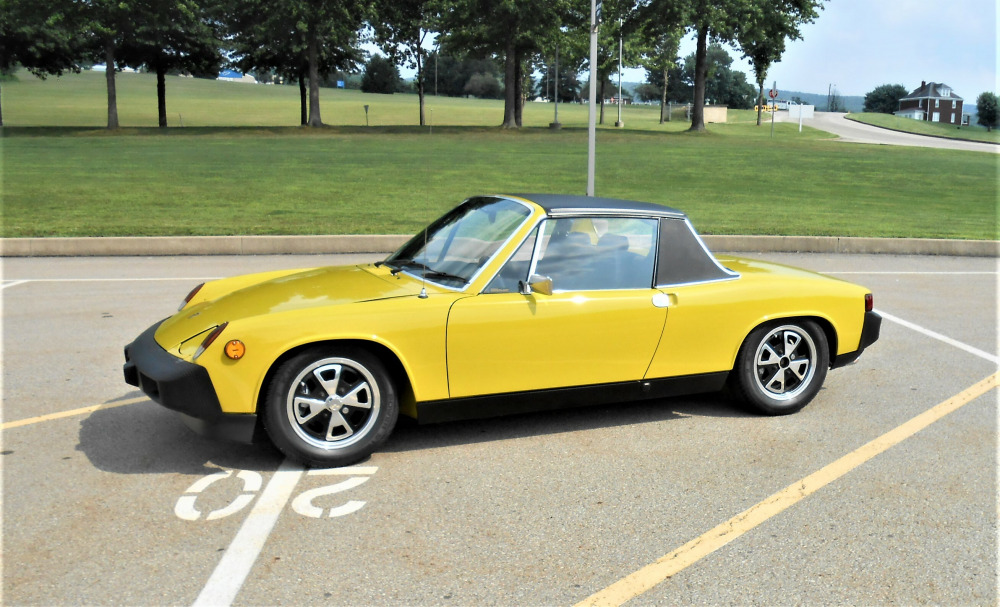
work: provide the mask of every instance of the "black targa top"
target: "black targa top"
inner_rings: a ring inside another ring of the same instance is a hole
[[[534,202],[543,208],[550,216],[599,214],[604,215],[631,215],[658,218],[660,222],[655,271],[655,286],[669,286],[734,279],[740,276],[721,265],[706,247],[683,212],[673,208],[653,203],[575,195],[543,194],[511,194],[517,197]]]

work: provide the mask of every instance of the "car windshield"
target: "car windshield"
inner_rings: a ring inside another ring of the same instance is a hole
[[[525,205],[509,200],[490,197],[481,197],[468,200],[434,222],[383,262],[395,272],[404,271],[451,287],[462,288],[469,282],[530,215],[530,209]]]

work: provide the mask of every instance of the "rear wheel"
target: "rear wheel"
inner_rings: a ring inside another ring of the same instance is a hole
[[[736,393],[755,411],[768,415],[781,415],[793,413],[801,409],[813,399],[821,387],[829,366],[829,348],[825,333],[815,322],[806,320],[786,320],[758,327],[748,336],[740,350],[732,378]]]
[[[370,455],[391,433],[398,415],[398,402],[394,385],[380,360],[365,350],[357,348],[314,348],[299,354],[282,364],[270,385],[262,423],[273,443],[287,456],[310,465],[328,467],[350,465]]]

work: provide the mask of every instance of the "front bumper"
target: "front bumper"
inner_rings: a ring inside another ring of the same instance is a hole
[[[194,430],[202,435],[248,443],[252,442],[257,423],[256,414],[228,414],[223,412],[207,369],[199,365],[182,360],[164,350],[155,340],[155,332],[161,323],[157,323],[142,333],[130,344],[125,347],[125,363],[123,370],[126,383],[139,388],[156,403],[180,413],[183,421]]]
[[[873,344],[879,338],[882,319],[880,315],[873,311],[865,312],[865,315],[859,345],[857,350],[837,356],[831,363],[831,368],[836,368],[844,366],[857,360],[866,348]]]

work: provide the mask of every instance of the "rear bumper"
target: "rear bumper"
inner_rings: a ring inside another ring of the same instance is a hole
[[[852,352],[839,355],[835,357],[831,364],[831,368],[836,368],[844,366],[857,360],[866,348],[873,344],[879,338],[882,319],[880,315],[872,311],[865,313],[863,325],[860,339],[858,349]]]
[[[223,412],[210,377],[205,368],[178,358],[164,350],[155,340],[155,332],[161,323],[157,323],[145,331],[124,349],[125,363],[123,370],[126,383],[138,387],[152,400],[165,407],[179,412],[187,425],[202,435],[248,443],[252,442],[257,416],[250,414],[228,414]]]

